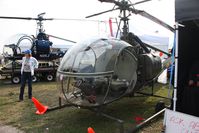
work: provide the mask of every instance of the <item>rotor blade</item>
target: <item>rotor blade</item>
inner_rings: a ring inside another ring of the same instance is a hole
[[[43,21],[44,19],[44,21],[47,20],[56,20],[53,18],[36,18],[35,20]]]
[[[0,19],[16,19],[29,20],[36,20],[38,18],[25,17],[12,17],[0,16]]]
[[[175,29],[161,20],[144,11],[130,8],[130,9],[132,12],[132,13],[141,15],[141,16],[145,17],[154,22],[164,27],[172,32],[176,31],[175,30]]]
[[[116,8],[114,9],[113,9],[105,11],[98,13],[88,16],[84,17],[87,18],[94,17],[95,16],[103,14],[109,12],[119,9],[120,8]]]
[[[106,22],[108,21],[100,20],[96,20],[82,19],[74,19],[60,18],[53,18],[53,20],[60,20],[73,21],[79,21],[92,22]]]
[[[0,16],[0,19],[15,19],[28,20],[36,20],[40,21],[47,20],[55,20],[52,18],[44,18],[40,17],[38,18],[24,17],[12,17]]]
[[[150,1],[152,0],[144,0],[142,1],[141,1],[131,4],[132,6],[136,5]]]
[[[162,52],[163,53],[169,56],[171,56],[171,54],[169,54],[169,53],[155,47],[146,43],[144,43],[146,46],[156,51]]]
[[[99,20],[95,20],[81,19],[74,19],[60,18],[38,18],[24,17],[12,17],[0,16],[0,19],[15,19],[30,20],[36,20],[40,21],[51,20],[59,20],[74,21],[83,21],[98,22],[106,22],[108,21]]]
[[[113,3],[115,1],[113,0],[98,0],[101,2],[106,2]]]
[[[77,43],[74,41],[63,38],[52,35],[48,34],[45,35],[49,35],[47,36],[55,38],[66,41],[73,43]]]

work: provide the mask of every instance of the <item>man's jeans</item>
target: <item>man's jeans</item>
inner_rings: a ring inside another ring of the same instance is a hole
[[[32,79],[31,72],[23,72],[23,74],[21,76],[21,86],[20,91],[19,100],[23,100],[24,91],[26,83],[26,79],[28,82],[28,96],[30,100],[32,97]]]

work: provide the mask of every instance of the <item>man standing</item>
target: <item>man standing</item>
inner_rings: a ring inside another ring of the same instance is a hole
[[[28,96],[30,100],[32,97],[32,77],[34,74],[34,69],[37,68],[38,68],[38,62],[33,56],[32,58],[31,50],[27,50],[25,51],[24,52],[25,56],[22,59],[21,75],[21,85],[20,90],[19,101],[23,101],[24,90],[26,82],[27,79],[28,82]]]

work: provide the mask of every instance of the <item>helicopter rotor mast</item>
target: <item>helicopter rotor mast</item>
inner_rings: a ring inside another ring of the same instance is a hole
[[[45,15],[45,11],[44,13],[38,14],[38,23],[37,21],[38,30],[39,32],[37,33],[44,32],[45,31],[43,27],[43,22],[42,21],[44,20],[43,17]]]
[[[120,10],[120,12],[124,15],[121,17],[120,24],[122,20],[123,22],[123,31],[122,35],[124,40],[128,39],[127,38],[127,35],[129,31],[129,25],[128,21],[130,20],[128,18],[130,15],[131,14],[127,15],[127,11],[126,11],[130,6],[127,1],[124,1],[124,0],[120,2],[115,1],[114,3],[119,6]],[[119,31],[119,26],[118,29]]]
[[[37,30],[39,30],[36,32],[41,33],[41,32],[44,33],[45,31],[43,27],[43,22],[41,21],[49,20],[53,20],[53,18],[43,18],[43,16],[47,13],[44,12],[39,14],[38,13],[38,18],[35,18],[35,20],[39,22],[37,22],[37,28],[38,26]]]
[[[150,0],[145,0],[132,4],[128,4],[128,1],[122,0],[121,2],[112,0],[109,1],[115,1],[112,3],[114,3],[121,8],[122,6],[123,8],[123,4],[122,3],[126,2],[126,6],[127,5],[126,7],[125,5],[123,10],[127,10],[135,14],[138,14],[158,24],[164,27],[172,32],[176,31],[175,30],[175,29],[166,23],[152,15],[142,10],[138,10],[133,7],[134,6],[142,3],[152,1]],[[100,0],[98,1],[102,1],[104,0]]]
[[[127,1],[123,0],[121,2],[112,0],[98,0],[101,2],[106,2],[113,3],[118,6],[116,9],[114,5],[113,9],[105,11],[95,14],[88,16],[85,17],[88,18],[103,14],[109,12],[114,11],[119,9],[120,10],[120,14],[121,14],[123,15],[119,17],[121,17],[120,22],[119,22],[117,31],[116,36],[117,37],[119,29],[121,22],[122,20],[123,22],[123,32],[122,34],[124,39],[126,39],[129,29],[128,21],[129,19],[127,18],[131,15],[127,15],[127,11],[126,10],[130,8],[131,5],[130,4],[129,5]]]
[[[172,32],[176,31],[174,30],[175,29],[161,20],[144,11],[135,9],[134,7],[135,5],[150,1],[152,0],[145,0],[137,2],[133,4],[132,4],[130,0],[123,0],[119,1],[119,0],[118,1],[112,0],[99,0],[97,1],[104,2],[113,3],[117,6],[119,7],[115,8],[115,5],[113,9],[109,10],[99,13],[88,16],[85,18],[88,18],[103,14],[104,13],[110,12],[115,10],[119,9],[121,14],[122,14],[122,17],[120,16],[121,19],[120,20],[117,32],[118,34],[119,28],[121,21],[123,21],[123,30],[122,37],[123,35],[123,40],[126,40],[128,32],[129,32],[129,27],[128,23],[129,19],[128,18],[130,15],[130,13],[137,14],[138,14],[158,24],[164,27]],[[127,15],[127,10],[128,12],[129,10],[129,15]],[[116,36],[117,38],[117,33]]]

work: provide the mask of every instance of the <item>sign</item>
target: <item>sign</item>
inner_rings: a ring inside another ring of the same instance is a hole
[[[178,112],[172,111],[168,109],[167,108],[165,112],[164,119],[165,133],[199,133],[199,117],[197,117],[186,114]]]
[[[158,82],[163,84],[167,84],[167,69],[163,71],[158,78],[157,82],[158,80]]]

